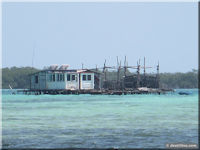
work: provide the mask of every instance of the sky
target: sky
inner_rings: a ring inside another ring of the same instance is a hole
[[[98,2],[91,3],[87,2],[83,3],[79,2],[74,3],[70,2],[55,2],[51,3],[43,2],[19,2],[15,3],[11,2],[3,2],[2,7],[2,67],[10,67],[14,66],[21,67],[29,66],[41,69],[45,66],[49,66],[53,64],[69,64],[71,69],[80,68],[84,63],[84,68],[89,68],[102,67],[105,59],[108,66],[115,66],[117,61],[116,56],[124,65],[124,57],[126,56],[128,61],[128,65],[132,66],[136,66],[139,59],[141,60],[141,65],[143,65],[143,58],[146,57],[146,66],[154,67],[146,72],[156,72],[156,66],[159,60],[160,68],[160,72],[186,72],[198,68],[198,2],[177,2],[165,2],[160,3],[152,2]]]

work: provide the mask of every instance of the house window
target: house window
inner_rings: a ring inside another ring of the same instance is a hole
[[[75,80],[75,75],[72,75],[72,80]]]
[[[61,80],[60,79],[60,77],[58,73],[57,75],[57,81]]]
[[[82,76],[84,81],[86,80],[86,75],[84,75]]]
[[[38,76],[35,76],[35,82],[37,85],[38,81]]]
[[[59,82],[60,80],[61,82],[62,78],[61,74],[58,74],[59,78]]]
[[[63,81],[65,81],[65,77],[63,73],[62,75],[63,79]]]
[[[89,80],[91,80],[91,75],[88,75],[87,78]]]
[[[63,74],[60,74],[60,81],[63,81]]]
[[[55,82],[55,74],[53,74],[53,82]]]
[[[70,81],[70,74],[67,74],[67,81]]]
[[[49,77],[49,81],[52,81],[52,74],[50,74]]]

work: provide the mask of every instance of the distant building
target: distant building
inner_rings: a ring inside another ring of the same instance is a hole
[[[58,69],[54,67],[51,67],[45,70],[32,74],[31,77],[30,89],[33,90],[62,90],[60,89],[67,90],[83,90],[100,89],[101,87],[101,81],[100,74],[96,72],[89,70],[85,69],[73,70],[69,70],[62,66]]]

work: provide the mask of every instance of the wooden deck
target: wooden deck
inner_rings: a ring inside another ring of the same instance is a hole
[[[142,89],[134,89],[116,90],[59,90],[61,89],[55,90],[28,90],[30,89],[23,90],[19,90],[16,92],[21,93],[28,95],[40,95],[44,94],[55,95],[67,95],[72,94],[76,95],[83,94],[100,95],[120,95],[137,94],[165,94],[167,92],[173,92],[173,89],[155,89],[147,88],[149,89],[144,89],[140,88]]]

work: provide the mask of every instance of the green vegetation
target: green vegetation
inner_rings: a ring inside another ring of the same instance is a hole
[[[198,71],[194,69],[192,71],[185,73],[161,73],[160,76],[160,81],[161,87],[176,88],[198,88]]]
[[[37,72],[39,69],[28,67],[23,67],[19,68],[17,67],[13,67],[11,68],[3,68],[2,71],[2,88],[9,88],[9,84],[10,84],[12,88],[19,88],[17,89],[29,88],[30,84],[30,76],[27,75]],[[161,87],[168,88],[197,88],[198,86],[198,71],[193,69],[192,71],[185,73],[161,73],[160,76],[160,83]],[[114,71],[112,72],[107,72],[107,79],[112,80],[113,78],[113,80],[117,79],[116,72]],[[124,76],[123,75],[123,70],[121,70],[120,77]],[[133,74],[127,71],[127,74],[129,75]]]
[[[12,88],[19,88],[17,89],[29,88],[30,86],[30,78],[29,74],[35,73],[36,72],[40,70],[34,68],[28,67],[22,67],[20,68],[16,67],[12,67],[10,68],[3,68],[2,71],[2,86],[3,90],[5,87],[5,89],[9,88],[9,84],[10,84]]]

